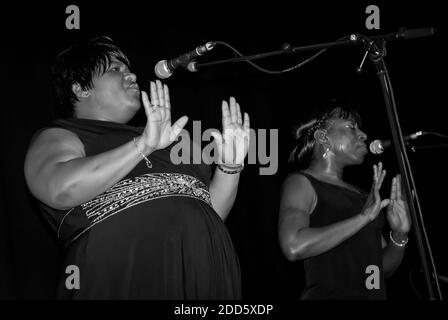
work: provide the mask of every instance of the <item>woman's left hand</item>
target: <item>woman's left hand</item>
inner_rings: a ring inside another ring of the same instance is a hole
[[[400,233],[405,235],[409,232],[411,225],[411,221],[409,216],[407,203],[402,199],[401,179],[400,175],[393,178],[392,183],[391,191],[390,200],[387,211],[387,218],[392,231]]]
[[[239,165],[243,164],[249,148],[250,136],[250,128],[249,115],[244,112],[244,123],[243,121],[239,104],[236,101],[234,97],[231,97],[229,101],[230,107],[226,101],[222,101],[222,118],[223,134],[216,132],[211,133],[217,143],[218,159],[221,164],[230,165]]]

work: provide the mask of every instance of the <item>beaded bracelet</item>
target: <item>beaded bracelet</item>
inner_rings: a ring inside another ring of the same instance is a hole
[[[133,139],[134,144],[136,147],[138,151],[141,156],[145,161],[146,162],[146,166],[150,169],[152,168],[152,164],[150,160],[139,150],[136,140],[135,136]]]
[[[408,242],[409,240],[408,236],[406,239],[407,240],[405,240],[400,243],[396,242],[393,238],[392,235],[392,231],[390,231],[389,235],[390,239],[394,245],[401,247],[405,246]]]
[[[232,168],[226,166],[221,164],[218,164],[217,166],[219,170],[227,174],[234,174],[238,173],[242,171],[244,167],[244,164],[239,165],[238,167]],[[231,170],[228,170],[229,169]]]

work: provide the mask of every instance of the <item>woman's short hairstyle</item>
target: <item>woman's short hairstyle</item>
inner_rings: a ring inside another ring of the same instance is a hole
[[[317,130],[328,130],[335,119],[352,120],[360,126],[361,126],[361,119],[359,114],[353,108],[341,105],[333,105],[328,107],[310,120],[294,128],[293,132],[295,140],[295,146],[289,157],[289,161],[296,169],[303,170],[309,167],[313,158],[314,149],[316,145],[316,140],[314,134]]]
[[[100,76],[106,72],[110,65],[113,57],[126,64],[130,69],[130,64],[128,59],[121,50],[116,45],[111,38],[104,36],[100,36],[67,48],[58,54],[52,66],[52,79],[58,105],[58,110],[63,117],[74,117],[74,106],[78,99],[72,89],[73,84],[78,83],[83,91],[93,88],[93,77]]]

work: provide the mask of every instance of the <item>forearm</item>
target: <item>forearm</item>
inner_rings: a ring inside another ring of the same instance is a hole
[[[212,205],[215,210],[221,218],[224,221],[228,215],[234,203],[236,197],[240,175],[240,173],[231,174],[227,174],[216,168],[209,188],[210,192],[211,199]]]
[[[348,219],[325,227],[315,228],[304,228],[297,231],[293,238],[289,240],[288,249],[288,260],[299,260],[309,258],[326,252],[337,246],[344,241],[352,236],[365,226],[369,221],[368,217],[360,214]]]
[[[395,244],[389,239],[387,246],[383,250],[383,269],[385,277],[390,277],[395,271],[401,263],[404,256],[406,246],[399,246]],[[400,243],[403,240],[408,236],[392,232],[393,238]]]
[[[102,193],[126,176],[142,159],[139,150],[143,151],[147,155],[151,154],[152,150],[145,149],[139,138],[137,141],[138,149],[132,140],[119,147],[97,155],[88,157],[78,158],[57,164],[52,178],[49,182],[53,191],[54,206],[63,209],[74,207],[85,202]]]

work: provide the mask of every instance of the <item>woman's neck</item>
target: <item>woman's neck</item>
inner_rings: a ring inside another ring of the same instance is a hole
[[[320,161],[313,161],[306,171],[307,171],[317,176],[333,181],[343,181],[343,167],[335,164],[334,161],[323,159]]]

